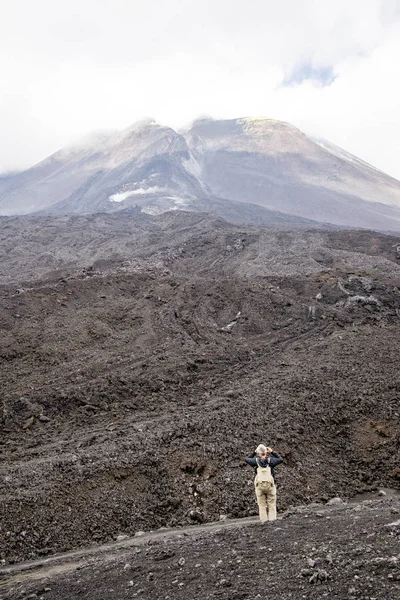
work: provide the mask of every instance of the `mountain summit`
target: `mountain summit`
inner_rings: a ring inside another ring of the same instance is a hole
[[[180,133],[151,121],[141,122],[123,131],[91,136],[72,147],[61,150],[28,170],[0,180],[0,215],[10,215],[43,212],[57,214],[112,212],[136,206],[143,212],[154,214],[172,210],[208,211],[238,223],[293,224],[329,223],[344,226],[400,231],[400,182],[387,175],[332,144],[309,137],[290,124],[270,119],[241,118],[229,120],[198,119],[187,132]]]

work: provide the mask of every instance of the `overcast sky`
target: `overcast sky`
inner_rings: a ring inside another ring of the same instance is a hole
[[[289,121],[307,133],[325,138],[400,179],[400,0],[185,0],[1,0],[0,37],[0,171],[30,166],[65,145],[93,130],[123,128],[142,118],[151,117],[164,124],[180,129],[198,116],[221,118],[263,116]]]

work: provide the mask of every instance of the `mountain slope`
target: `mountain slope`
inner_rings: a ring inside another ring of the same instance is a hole
[[[137,205],[143,213],[157,214],[170,210],[208,211],[238,223],[278,225],[316,225],[309,221],[347,226],[400,231],[400,182],[390,177],[330,143],[312,139],[289,124],[269,119],[244,119],[217,121],[204,119],[195,122],[190,130],[182,134],[151,121],[137,124],[121,132],[112,132],[89,137],[73,147],[62,150],[28,170],[0,181],[0,215],[28,214],[39,211],[56,214],[85,214],[97,212],[114,212]]]
[[[266,442],[286,457],[279,474],[279,509],[341,495],[347,498],[376,486],[399,487],[398,449],[400,426],[398,417],[399,367],[400,265],[393,248],[395,237],[367,231],[279,231],[235,226],[209,216],[182,212],[154,216],[122,213],[63,217],[19,217],[2,219],[0,255],[0,402],[0,428],[3,450],[0,472],[0,503],[7,544],[0,545],[0,558],[10,562],[114,539],[119,534],[218,519],[221,513],[233,518],[255,514],[254,490],[243,457],[260,442]],[[162,461],[154,457],[154,448],[162,448]],[[160,502],[154,502],[154,482]]]
[[[335,146],[314,141],[289,124],[267,119],[239,119],[228,121],[199,120],[185,136],[194,155],[202,167],[202,178],[216,195],[242,202],[250,202],[287,213],[321,221],[366,228],[400,229],[400,182],[377,170]]]
[[[151,123],[142,123],[120,133],[91,136],[75,146],[60,151],[23,173],[17,175],[11,180],[7,180],[7,190],[0,195],[0,210],[3,215],[24,214],[44,210],[62,203],[58,212],[96,212],[101,205],[100,191],[103,197],[107,192],[128,182],[138,182],[141,167],[148,160],[154,160],[159,156],[167,156],[174,151],[179,151],[179,143],[185,146],[184,140],[170,128],[161,127]],[[85,195],[90,191],[95,200],[94,207],[85,201]],[[70,207],[65,202],[70,196],[75,204]],[[112,203],[108,202],[108,208],[111,209]],[[78,208],[76,204],[77,196],[79,200]]]

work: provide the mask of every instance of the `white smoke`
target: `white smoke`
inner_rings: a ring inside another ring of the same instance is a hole
[[[138,195],[142,195],[153,194],[167,191],[166,188],[162,188],[158,186],[155,186],[147,188],[140,188],[123,192],[120,192],[109,196],[109,200],[113,202],[121,202],[132,196]]]

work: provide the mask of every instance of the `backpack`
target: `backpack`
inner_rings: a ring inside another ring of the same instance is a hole
[[[257,468],[255,482],[256,480],[256,484],[261,490],[266,491],[270,490],[274,485],[274,479],[272,475],[271,468],[269,464],[265,467],[261,466],[257,458],[256,457]]]

